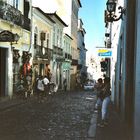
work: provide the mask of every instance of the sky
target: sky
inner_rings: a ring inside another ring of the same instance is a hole
[[[94,54],[92,55],[97,55],[97,50],[95,49],[98,45],[98,47],[102,47],[104,45],[105,31],[104,15],[104,11],[106,8],[106,1],[108,0],[81,0],[82,8],[79,9],[79,18],[81,18],[83,22],[84,25],[82,26],[84,27],[86,31],[85,40],[85,45],[88,51],[87,54],[88,56]]]

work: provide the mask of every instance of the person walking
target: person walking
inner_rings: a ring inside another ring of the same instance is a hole
[[[44,89],[44,96],[46,97],[49,93],[49,85],[50,81],[48,79],[46,74],[43,79]]]
[[[104,87],[102,89],[102,96],[103,98],[101,112],[101,123],[97,126],[103,127],[108,124],[109,114],[109,106],[111,102],[110,95],[111,95],[110,84],[110,78],[108,77],[107,76],[104,80]]]
[[[95,109],[98,110],[99,109],[100,110],[102,105],[103,97],[102,92],[103,84],[103,80],[104,79],[100,78],[96,81],[98,82],[95,84],[94,90],[96,93],[97,97],[97,101],[95,105]]]
[[[44,87],[43,76],[39,76],[39,78],[37,80],[37,93],[38,101],[39,103],[43,101],[44,89]]]
[[[67,82],[66,77],[63,82],[64,90],[65,92],[67,89]]]

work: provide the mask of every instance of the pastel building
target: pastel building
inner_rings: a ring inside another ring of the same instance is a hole
[[[82,78],[84,78],[82,79],[86,78],[87,72],[86,57],[86,55],[87,49],[85,47],[85,36],[86,32],[84,28],[83,29],[83,24],[82,19],[79,19],[78,22],[78,47],[79,53],[78,51],[79,55],[78,64],[77,71],[78,69],[81,77]]]
[[[53,54],[53,47],[52,43],[53,39],[53,30],[55,22],[55,21],[50,18],[47,14],[38,7],[33,7],[32,12],[33,12],[32,23],[32,45],[31,50],[32,54],[33,76],[35,78],[39,75],[43,75],[41,76],[47,75],[48,70],[49,68],[52,72]]]
[[[76,76],[78,64],[79,55],[78,44],[78,32],[77,34],[78,28],[78,16],[79,8],[83,7],[82,6],[80,0],[66,0],[68,1],[60,0],[51,0],[53,1],[46,0],[47,3],[48,1],[48,5],[40,5],[41,1],[43,2],[43,0],[40,1],[38,2],[33,3],[37,5],[38,4],[42,10],[43,9],[45,12],[56,13],[65,23],[69,26],[64,28],[64,33],[68,34],[72,39],[71,44],[71,54],[72,56],[71,69],[70,73],[71,77],[71,83],[70,85],[71,89],[74,89],[76,84]]]

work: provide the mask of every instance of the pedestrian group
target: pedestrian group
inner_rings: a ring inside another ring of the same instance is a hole
[[[97,84],[95,85],[95,89],[97,96],[97,101],[95,105],[95,109],[100,111],[101,113],[101,121],[98,125],[99,127],[103,127],[107,125],[108,124],[109,114],[109,108],[111,101],[110,97],[111,93],[110,86],[110,79],[109,77],[105,77],[104,80],[101,78],[100,77],[97,81]]]
[[[54,82],[51,81],[51,77],[48,77],[46,74],[44,77],[40,75],[36,78],[36,80],[34,86],[34,91],[37,96],[39,104],[41,102],[43,102],[43,98],[46,97],[48,97],[49,94],[52,94],[53,91],[54,93],[57,92],[58,87],[57,86]]]

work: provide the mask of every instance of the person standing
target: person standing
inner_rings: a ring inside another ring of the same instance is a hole
[[[50,81],[48,79],[46,75],[45,75],[43,79],[44,89],[44,96],[46,97],[49,93],[49,85]]]
[[[101,123],[98,125],[101,127],[103,127],[108,124],[109,114],[109,106],[111,102],[110,95],[111,95],[110,84],[110,78],[108,77],[107,76],[104,80],[104,86],[102,90],[103,99],[101,111]]]
[[[101,78],[100,77],[97,81],[97,82],[94,88],[95,91],[97,96],[97,101],[95,105],[95,109],[101,109],[103,98],[102,92],[103,84],[103,79]]]
[[[67,82],[66,77],[63,82],[64,90],[65,92],[67,89]]]

